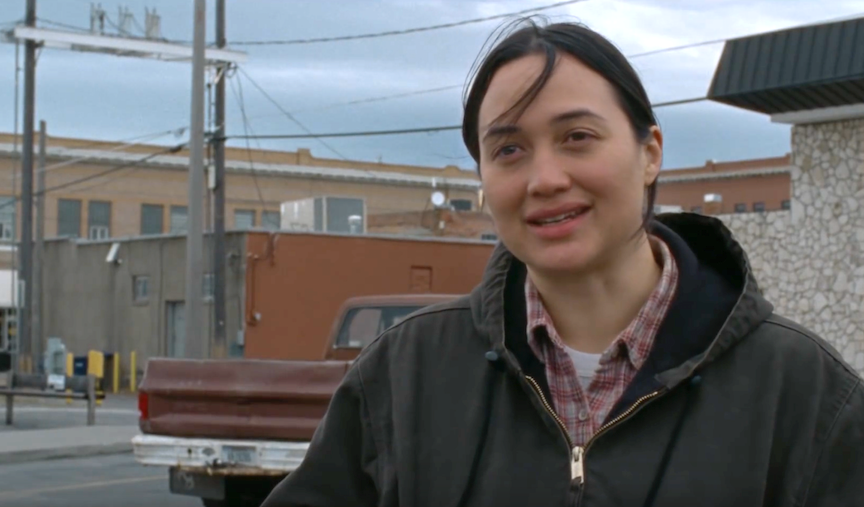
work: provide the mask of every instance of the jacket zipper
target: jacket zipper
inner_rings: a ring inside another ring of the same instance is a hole
[[[571,481],[575,481],[581,486],[584,473],[582,448],[574,445],[568,430],[563,422],[547,400],[536,380],[530,376],[524,375],[526,379],[538,395],[547,412],[551,415],[558,425],[561,430],[568,445],[568,450],[570,457]]]
[[[525,375],[526,379],[538,395],[544,407],[557,423],[563,434],[568,445],[568,449],[571,459],[571,480],[576,482],[580,486],[584,485],[584,464],[587,451],[591,445],[600,435],[613,426],[627,418],[641,406],[645,402],[652,399],[663,392],[662,389],[643,396],[638,399],[624,412],[599,428],[597,432],[591,437],[584,447],[575,446],[564,423],[549,403],[535,379],[530,376]]]

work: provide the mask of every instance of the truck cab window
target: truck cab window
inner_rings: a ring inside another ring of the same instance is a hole
[[[422,307],[420,306],[383,306],[381,307],[371,307],[355,308],[349,311],[344,320],[336,342],[336,347],[359,348],[364,348],[377,338],[382,332],[404,320],[409,315]]]

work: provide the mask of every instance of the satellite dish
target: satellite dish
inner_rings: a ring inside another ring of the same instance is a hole
[[[444,194],[440,191],[436,191],[431,194],[431,201],[437,208],[437,206],[441,206],[445,203],[446,199]]]

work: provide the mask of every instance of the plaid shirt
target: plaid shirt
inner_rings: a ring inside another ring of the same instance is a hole
[[[596,372],[587,390],[580,384],[574,364],[543,305],[539,292],[528,277],[525,286],[528,320],[528,341],[535,355],[544,363],[550,391],[557,414],[565,424],[575,445],[584,446],[602,425],[606,417],[646,359],[653,345],[655,336],[671,304],[677,286],[678,268],[665,242],[652,236],[652,242],[660,248],[663,262],[662,274],[659,282],[633,321],[614,341],[602,355]],[[545,328],[546,333],[536,332],[540,327]]]

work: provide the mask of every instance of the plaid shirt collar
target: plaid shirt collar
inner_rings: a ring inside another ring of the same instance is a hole
[[[675,293],[678,277],[678,271],[674,258],[665,242],[655,236],[650,236],[649,240],[660,250],[663,264],[660,280],[637,315],[604,352],[601,357],[600,364],[606,364],[620,353],[626,354],[633,368],[639,370],[649,355],[657,332]],[[528,342],[535,354],[541,362],[546,363],[546,352],[538,337],[545,335],[557,349],[564,350],[566,346],[560,338],[549,315],[544,306],[540,295],[530,277],[526,277],[525,290],[528,320],[527,328]],[[547,332],[539,333],[535,332],[541,328]]]

